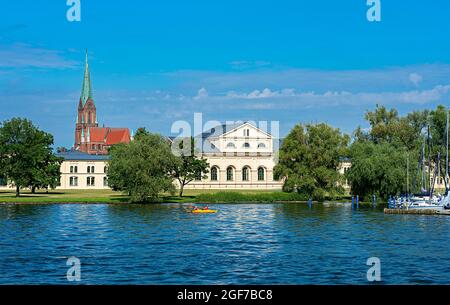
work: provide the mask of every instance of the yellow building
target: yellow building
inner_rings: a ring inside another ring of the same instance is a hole
[[[89,154],[77,151],[70,151],[61,153],[56,155],[65,159],[64,160],[60,167],[61,175],[60,185],[56,189],[108,189],[107,178],[106,173],[107,163],[109,159],[109,155],[89,155]]]

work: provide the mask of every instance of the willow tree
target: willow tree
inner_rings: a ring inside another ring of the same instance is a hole
[[[165,192],[169,192],[173,193],[175,189],[172,178],[170,174],[174,162],[176,162],[175,156],[171,153],[170,146],[166,140],[161,135],[149,133],[141,128],[140,131],[129,144],[119,144],[112,147],[110,151],[111,158],[108,165],[107,171],[108,183],[113,190],[123,191],[130,195],[131,201],[136,202],[140,202],[155,201],[160,193]]]
[[[284,140],[281,146],[279,154],[279,163],[275,166],[274,171],[276,178],[285,178],[283,190],[290,192],[295,191],[321,201],[327,196],[333,198],[344,192],[343,186],[343,177],[338,171],[342,157],[347,156],[347,148],[349,141],[349,136],[342,133],[340,130],[323,123],[319,124],[296,125]]]

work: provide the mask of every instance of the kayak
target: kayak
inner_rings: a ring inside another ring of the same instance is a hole
[[[209,210],[211,209],[206,210],[200,209],[196,209],[198,210],[192,210],[192,213],[217,213],[218,210]]]

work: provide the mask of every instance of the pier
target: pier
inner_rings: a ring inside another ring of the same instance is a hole
[[[445,215],[450,216],[450,210],[444,210],[438,211],[440,210],[422,209],[395,209],[385,208],[384,211],[385,214],[407,214],[426,215]]]

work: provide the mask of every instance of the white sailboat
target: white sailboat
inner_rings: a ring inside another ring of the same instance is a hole
[[[438,195],[439,196],[433,195],[433,191],[436,178],[436,170],[435,171],[432,187],[431,185],[429,194],[422,196],[414,196],[409,199],[404,206],[408,209],[417,209],[436,210],[438,211],[446,209],[450,209],[449,179],[449,170],[448,172],[449,162],[448,156],[449,148],[449,113],[447,109],[446,122],[446,155],[445,180],[446,192],[444,196]],[[438,168],[440,167],[440,155],[438,155],[438,159],[436,169]]]

